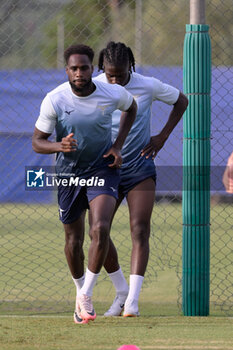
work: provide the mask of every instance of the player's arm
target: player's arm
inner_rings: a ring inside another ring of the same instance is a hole
[[[63,138],[61,142],[53,142],[48,140],[54,129],[57,122],[57,116],[51,101],[49,95],[47,95],[42,102],[40,109],[40,114],[38,118],[36,123],[35,128],[32,139],[32,147],[35,152],[45,154],[50,154],[60,152],[68,152],[75,151],[77,147],[77,143],[75,139],[73,139],[73,132]]]
[[[122,148],[126,138],[135,120],[137,111],[137,105],[134,99],[133,99],[132,103],[128,110],[124,112],[122,112],[120,122],[119,130],[118,135],[113,145],[114,148],[117,148],[121,150],[121,148]]]
[[[63,138],[61,142],[53,142],[49,140],[48,139],[51,134],[49,133],[45,133],[41,131],[35,127],[35,128],[32,139],[32,147],[35,152],[45,154],[50,154],[59,152],[63,152],[65,153],[69,152],[76,151],[77,147],[77,142],[73,137],[74,134],[72,133]]]
[[[128,109],[128,110],[122,112],[120,121],[120,125],[118,135],[114,143],[110,149],[104,156],[104,157],[108,157],[109,155],[113,155],[115,159],[113,163],[108,166],[111,167],[120,167],[122,163],[121,150],[125,141],[126,138],[131,128],[136,117],[137,109],[137,105],[134,99],[133,99],[132,103]]]
[[[188,100],[186,96],[181,92],[180,93],[178,99],[174,105],[173,104],[173,109],[172,109],[167,122],[161,132],[157,135],[151,137],[149,144],[145,146],[141,153],[142,156],[146,156],[148,159],[151,155],[153,159],[154,159],[156,155],[159,151],[164,145],[169,136],[182,117],[188,105]]]

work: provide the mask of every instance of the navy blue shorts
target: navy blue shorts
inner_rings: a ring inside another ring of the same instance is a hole
[[[86,176],[80,176],[78,184],[71,183],[67,186],[59,185],[58,188],[58,193],[59,215],[61,221],[65,224],[69,224],[77,220],[81,216],[82,212],[89,208],[89,202],[98,196],[102,194],[107,194],[117,199],[118,197],[118,186],[120,181],[119,170],[117,169],[112,169],[108,167],[104,167],[106,168],[96,169],[84,174]],[[85,181],[87,183],[84,185]]]
[[[123,195],[124,197],[127,196],[129,191],[130,191],[137,185],[143,181],[149,178],[152,178],[155,182],[156,184],[156,170],[154,162],[151,158],[147,158],[139,156],[137,159],[129,161],[123,165],[120,171],[120,183],[118,189],[119,194]]]
[[[142,174],[137,176],[132,177],[126,176],[128,177],[122,177],[119,184],[118,188],[118,192],[124,196],[125,197],[127,196],[129,191],[130,191],[137,185],[143,181],[149,178],[152,178],[156,185],[156,173],[150,175],[146,174]]]

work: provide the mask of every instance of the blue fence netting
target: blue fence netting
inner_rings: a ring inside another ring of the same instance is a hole
[[[0,202],[47,203],[54,201],[55,194],[50,191],[39,192],[35,191],[25,192],[25,166],[49,166],[54,164],[55,155],[41,155],[34,152],[31,145],[31,139],[35,123],[39,113],[40,105],[46,93],[67,80],[64,70],[28,70],[22,71],[0,71],[0,133],[1,159]],[[231,89],[230,84],[233,78],[233,68],[220,67],[212,69],[212,82],[211,105],[212,111],[211,134],[211,162],[212,192],[225,192],[221,180],[222,174],[232,147],[228,148],[232,138],[232,130],[233,100],[230,93]],[[157,185],[157,191],[181,193],[182,181],[182,145],[183,133],[182,122],[180,122],[175,129],[163,148],[159,153],[156,162],[158,174]],[[138,67],[136,71],[148,76],[153,76],[182,90],[182,67]],[[161,130],[168,117],[171,107],[161,102],[157,102],[152,105],[151,133],[156,134]],[[98,74],[95,69],[94,76]]]

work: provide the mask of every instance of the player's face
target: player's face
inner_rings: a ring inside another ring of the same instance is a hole
[[[88,56],[83,54],[74,54],[69,57],[68,63],[66,67],[66,72],[68,76],[68,79],[72,88],[74,91],[79,93],[87,89],[88,89],[92,82],[93,65],[90,61]]]
[[[128,64],[124,66],[121,65],[117,66],[112,65],[105,61],[104,62],[104,71],[106,75],[106,77],[109,83],[114,84],[118,84],[122,86],[126,85],[128,82],[130,77],[129,68],[129,64]]]

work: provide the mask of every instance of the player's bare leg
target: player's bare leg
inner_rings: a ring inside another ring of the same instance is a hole
[[[109,242],[109,236],[112,219],[116,203],[116,199],[109,195],[103,194],[93,199],[89,204],[90,206],[91,221],[90,222],[90,232],[89,232],[91,240],[88,257],[88,269],[94,273],[99,273],[102,266],[103,266],[106,256],[108,252]]]
[[[108,253],[105,259],[104,266],[109,275],[116,290],[116,295],[112,305],[109,309],[104,315],[107,316],[119,316],[122,312],[126,298],[128,294],[128,285],[121,269],[118,262],[118,255],[115,246],[110,237],[109,238],[109,246]],[[119,192],[119,197],[116,203],[113,215],[111,222],[111,226],[115,214],[121,203],[124,197],[124,195]],[[91,222],[91,215],[89,215],[89,219]]]
[[[127,200],[129,208],[130,218],[130,223],[132,243],[131,266],[131,274],[134,274],[144,276],[146,269],[148,261],[149,255],[149,247],[150,225],[150,221],[155,199],[155,183],[152,178],[148,178],[140,183],[136,186],[128,193]]]
[[[102,194],[93,199],[89,204],[91,213],[90,230],[91,243],[89,248],[88,259],[88,267],[86,271],[85,279],[84,284],[80,291],[80,296],[78,299],[78,304],[81,310],[81,317],[85,320],[94,320],[96,316],[92,303],[91,298],[94,286],[96,282],[101,268],[104,262],[108,251],[109,241],[109,236],[111,224],[112,217],[114,212],[116,202],[115,198],[109,195]]]
[[[85,219],[85,210],[78,219],[74,222],[70,224],[64,224],[65,236],[65,246],[64,250],[69,268],[73,277],[73,278],[77,279],[81,278],[84,274],[84,260],[83,243],[84,239]]]
[[[88,322],[81,317],[79,307],[77,301],[79,294],[84,282],[84,260],[83,243],[84,239],[85,217],[85,210],[78,219],[74,222],[70,224],[64,224],[65,236],[65,249],[64,249],[68,265],[70,269],[72,276],[74,282],[76,286],[76,301],[74,315],[74,322],[78,324],[82,324]]]
[[[152,178],[148,178],[133,188],[128,194],[127,199],[130,215],[130,223],[132,243],[131,264],[130,287],[128,296],[126,300],[125,307],[124,316],[138,316],[138,300],[148,261],[149,255],[150,220],[155,199],[155,183]]]
[[[109,274],[116,272],[120,268],[118,260],[118,254],[114,244],[111,239],[111,237],[109,237],[109,248],[108,253],[105,259],[104,266],[104,267],[108,273]],[[113,215],[111,222],[111,226],[112,226],[112,222],[114,218],[115,214],[119,207],[124,197],[123,194],[119,193],[117,202],[116,203]],[[89,216],[89,217],[91,221],[91,216]]]
[[[114,244],[110,238],[109,243],[109,249],[107,257],[105,261],[106,264],[105,267],[112,282],[115,288],[116,292],[116,294],[113,302],[109,309],[103,315],[109,317],[114,316],[120,316],[122,313],[128,293],[129,289],[128,284],[120,267],[118,261],[118,256],[116,248]]]

